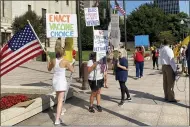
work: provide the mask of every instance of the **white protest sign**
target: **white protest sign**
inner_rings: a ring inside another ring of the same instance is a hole
[[[106,30],[94,30],[94,42],[93,51],[96,52],[106,52],[107,51],[108,43],[108,31]]]
[[[117,14],[112,14],[111,17],[111,28],[110,39],[110,43],[116,48],[120,47],[119,46],[120,38],[121,34],[120,36],[119,20],[119,15]]]
[[[96,61],[100,61],[103,57],[106,57],[106,52],[96,52]]]
[[[110,37],[110,43],[115,47],[113,48],[118,48],[119,46],[121,34],[120,33],[120,29],[116,30],[111,30]]]
[[[96,26],[100,25],[99,16],[99,12],[97,7],[92,7],[94,8],[84,8],[85,16],[86,26]]]
[[[76,14],[46,14],[46,36],[49,38],[54,37],[58,38],[59,37],[64,37],[62,38],[69,37],[78,37],[77,24],[77,18]]]
[[[116,29],[116,31],[119,27],[119,15],[117,14],[112,14],[111,17],[111,29]]]

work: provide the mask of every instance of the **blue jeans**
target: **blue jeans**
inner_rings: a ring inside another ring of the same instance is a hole
[[[137,62],[136,60],[136,77],[142,77],[143,75],[144,62]]]

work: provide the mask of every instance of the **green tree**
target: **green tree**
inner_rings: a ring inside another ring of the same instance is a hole
[[[169,40],[167,41],[171,44],[175,44],[176,38],[172,33],[172,31],[162,31],[164,32],[160,32],[159,37],[158,35],[159,41],[157,42],[160,42],[156,44],[157,46],[161,44],[162,43],[164,39]]]
[[[185,20],[189,17],[188,16],[186,13],[182,12],[181,12],[177,14],[168,14],[167,17],[167,21],[165,26],[167,27],[164,27],[168,30],[172,31],[172,33],[176,38],[176,40],[178,43],[181,39],[182,41],[183,35],[183,34],[188,33],[188,25],[187,27],[188,22]],[[184,24],[180,24],[181,19],[182,20],[184,20]]]
[[[128,40],[133,41],[134,41],[134,36],[137,35],[149,35],[150,39],[150,42],[154,42],[158,40],[158,36],[160,32],[164,29],[166,22],[166,16],[162,10],[154,5],[155,4],[149,3],[147,4],[141,5],[138,9],[134,10],[127,18],[127,26]]]
[[[22,29],[22,27],[23,29],[25,25],[28,24],[27,20],[29,20],[35,31],[39,38],[41,38],[43,35],[44,37],[45,31],[43,28],[42,23],[42,18],[35,13],[34,11],[27,11],[27,12],[20,16],[16,17],[15,18],[12,24],[13,29],[14,33],[15,33]]]
[[[103,30],[107,30],[108,28],[109,23],[110,19],[110,17],[109,12],[106,12],[106,8],[107,4],[106,1],[107,0],[103,1],[104,0],[100,1],[99,8],[98,6],[99,12],[100,25],[95,27],[95,29]]]
[[[81,37],[82,49],[85,50],[92,50],[93,48],[93,31],[92,27],[87,27],[85,23],[85,19],[83,11],[81,14],[80,20],[81,18],[80,22],[81,20]],[[106,6],[106,1],[100,1],[98,9],[99,9],[99,14],[100,24],[99,26],[95,26],[94,29],[97,30],[107,30],[108,28],[109,23],[110,19],[110,17],[109,13],[107,13],[105,12]]]
[[[93,32],[92,27],[86,27],[86,25],[84,15],[82,15],[81,18],[81,36],[82,50],[92,50],[93,48]]]

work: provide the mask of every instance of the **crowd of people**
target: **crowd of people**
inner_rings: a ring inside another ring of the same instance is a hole
[[[174,88],[175,79],[177,68],[174,57],[174,52],[168,44],[168,40],[163,40],[163,46],[159,49],[155,48],[151,50],[153,65],[153,69],[157,68],[159,71],[159,64],[162,65],[163,81],[164,97],[166,101],[171,102],[179,102],[175,99]],[[56,42],[55,48],[56,58],[51,60],[47,52],[47,65],[48,71],[54,70],[53,81],[53,87],[56,92],[58,101],[57,108],[57,112],[56,116],[55,125],[60,124],[60,116],[62,112],[63,101],[65,92],[68,88],[68,85],[65,74],[67,69],[72,72],[74,72],[74,67],[63,57],[65,53],[64,49],[61,45],[61,42]],[[101,100],[101,91],[102,87],[108,88],[107,81],[108,80],[107,73],[108,69],[107,58],[105,60],[105,57],[98,61],[96,59],[97,54],[94,52],[90,54],[88,63],[87,64],[88,76],[88,80],[91,91],[90,97],[89,112],[95,113],[94,106],[94,98],[96,98],[97,104],[97,111],[102,113]],[[124,105],[125,101],[132,101],[127,84],[128,74],[129,68],[128,61],[127,52],[123,47],[117,50],[118,54],[113,63],[114,72],[115,76],[115,80],[119,82],[120,87],[121,91],[121,100],[119,106]],[[136,69],[136,79],[143,78],[144,63],[145,49],[142,45],[136,48],[133,58],[134,58],[134,62]],[[182,66],[182,71],[187,71],[187,62],[186,64],[187,59],[186,55],[188,51],[183,45],[181,52]],[[73,59],[75,59],[76,51],[73,51]],[[113,55],[112,51],[108,53]],[[125,93],[127,97],[125,99]]]

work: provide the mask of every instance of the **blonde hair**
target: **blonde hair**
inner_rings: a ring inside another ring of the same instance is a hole
[[[123,48],[122,48],[118,50],[121,54],[121,57],[126,57],[127,59],[127,51]]]
[[[59,39],[57,39],[56,42],[55,47],[55,51],[56,57],[60,57],[64,56],[65,52],[65,50],[62,46],[61,40]]]

